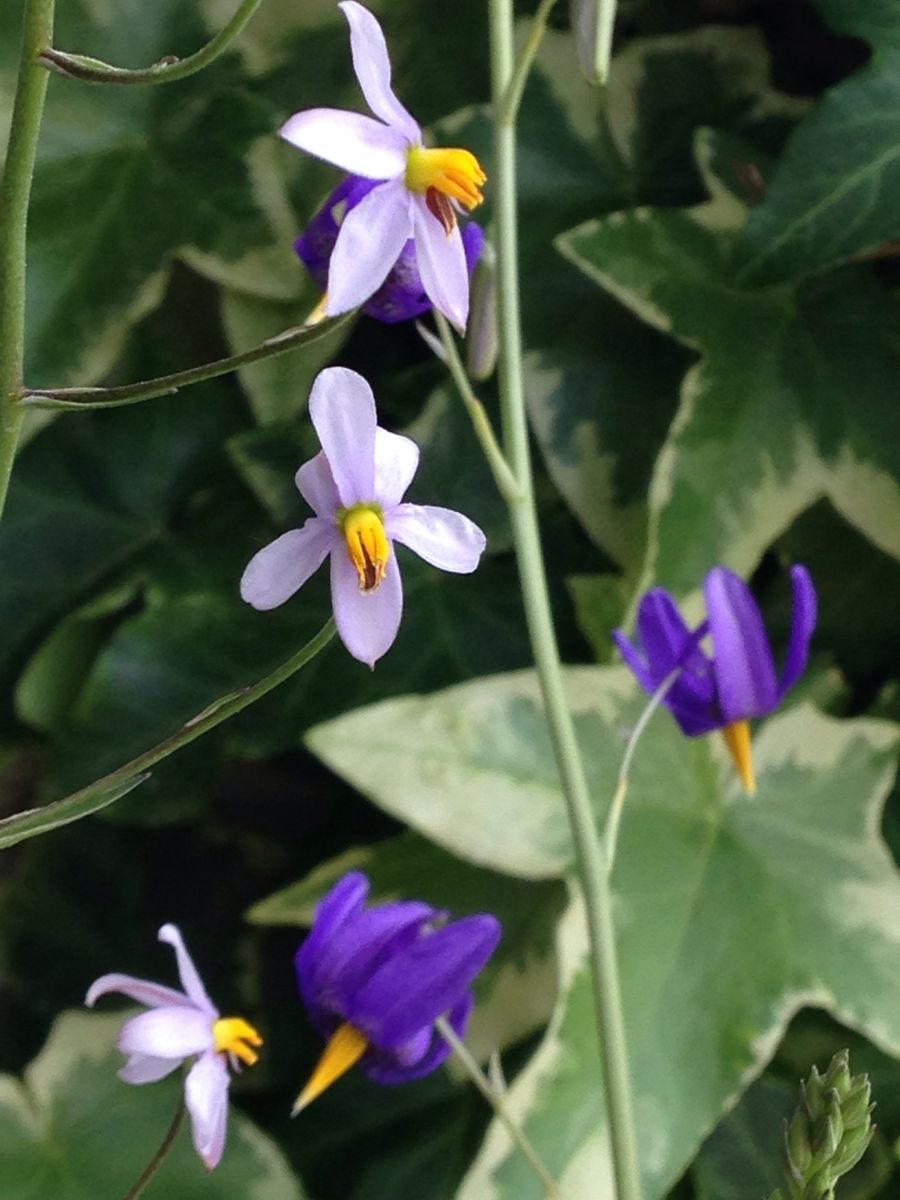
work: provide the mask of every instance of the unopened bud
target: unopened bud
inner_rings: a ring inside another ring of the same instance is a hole
[[[467,372],[472,379],[478,382],[488,379],[494,372],[498,355],[498,329],[496,273],[496,256],[493,246],[485,239],[472,277],[469,314],[465,342],[465,351]]]

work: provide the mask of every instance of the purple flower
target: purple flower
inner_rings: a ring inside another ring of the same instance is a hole
[[[177,927],[168,923],[159,930],[158,938],[175,949],[182,991],[122,974],[107,974],[93,982],[84,1002],[91,1007],[101,995],[116,991],[145,1005],[148,1010],[128,1020],[123,1026],[116,1045],[129,1059],[118,1075],[125,1082],[137,1085],[158,1081],[177,1069],[186,1059],[197,1056],[185,1079],[185,1102],[190,1115],[195,1149],[209,1171],[220,1162],[225,1144],[229,1079],[228,1064],[237,1071],[240,1063],[255,1065],[262,1040],[257,1031],[242,1018],[222,1018],[207,994]]]
[[[319,287],[326,291],[332,254],[343,220],[377,185],[378,181],[350,175],[335,189],[295,243],[297,253]],[[362,306],[363,313],[385,323],[394,323],[418,317],[432,309],[432,303],[424,289],[416,261],[415,241],[411,238],[406,243],[384,282]],[[461,232],[468,274],[472,273],[479,259],[484,241],[483,233],[478,223],[470,222]]]
[[[343,219],[330,262],[325,313],[331,317],[360,306],[377,292],[411,239],[418,273],[429,300],[460,330],[465,329],[469,302],[469,280],[464,249],[456,217],[458,207],[470,210],[482,202],[481,186],[487,179],[474,155],[463,149],[425,149],[419,125],[395,96],[391,86],[391,69],[383,33],[375,17],[355,0],[345,0],[339,6],[349,22],[354,69],[363,94],[375,117],[334,109],[311,109],[292,115],[279,132],[291,144],[349,172],[379,182]]]
[[[446,508],[401,503],[418,465],[418,448],[412,440],[377,427],[373,391],[359,374],[344,368],[327,368],[314,381],[308,406],[323,450],[296,472],[297,488],[316,514],[299,529],[288,531],[257,553],[249,563],[240,582],[242,598],[260,611],[280,606],[301,587],[330,554],[332,603],[339,635],[352,655],[371,667],[392,646],[402,615],[402,585],[393,542],[400,541],[433,566],[460,574],[474,571],[485,545],[484,533],[467,517]]]
[[[319,1063],[293,1108],[296,1114],[359,1060],[368,1077],[381,1084],[392,1085],[418,1079],[434,1071],[449,1055],[450,1047],[434,1028],[437,1018],[445,1015],[458,1036],[463,1037],[474,1001],[470,985],[492,954],[502,933],[496,917],[481,913],[447,923],[447,914],[415,900],[364,907],[370,884],[365,875],[353,871],[342,878],[320,902],[313,926],[295,959],[299,991],[315,1029],[329,1042]]]
[[[720,565],[709,571],[704,584],[707,618],[692,632],[685,623],[669,591],[654,587],[641,599],[638,615],[638,649],[618,629],[612,634],[622,655],[644,689],[652,694],[676,667],[682,670],[663,699],[685,734],[692,737],[721,729],[747,791],[756,791],[751,759],[748,719],[764,716],[773,711],[804,671],[817,613],[816,593],[807,569],[798,565],[791,569],[794,604],[792,627],[785,665],[778,676],[760,610],[747,585],[735,573]],[[714,653],[708,655],[699,644],[708,633]]]

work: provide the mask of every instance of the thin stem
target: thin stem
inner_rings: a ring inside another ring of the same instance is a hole
[[[596,7],[594,55],[593,59],[595,79],[602,85],[607,82],[612,49],[612,44],[617,5],[617,0],[592,0]]]
[[[42,66],[65,76],[91,83],[108,84],[152,84],[177,81],[194,74],[209,65],[225,51],[245,27],[258,8],[261,0],[243,0],[234,16],[222,30],[197,52],[184,59],[168,56],[147,68],[133,70],[117,67],[87,56],[63,52],[51,47],[48,39],[44,42],[39,60]]]
[[[137,1181],[124,1196],[122,1200],[136,1200],[143,1192],[159,1170],[173,1146],[183,1125],[186,1115],[186,1108],[184,1098],[182,1093],[176,1113],[159,1148]]]
[[[502,122],[511,122],[517,113],[530,70],[542,42],[550,12],[557,0],[541,0],[533,18],[527,39],[501,101],[500,110]]]
[[[503,1097],[493,1086],[472,1054],[461,1040],[445,1017],[439,1017],[435,1023],[437,1030],[447,1042],[477,1088],[492,1107],[497,1117],[505,1127],[540,1180],[548,1200],[560,1200],[560,1194],[556,1183],[531,1143],[509,1112]]]
[[[182,371],[140,382],[108,388],[96,387],[79,387],[56,389],[25,390],[20,403],[21,407],[74,411],[123,406],[160,396],[174,394],[180,387],[208,380],[233,371],[245,365],[282,354],[299,347],[308,345],[329,334],[351,319],[352,313],[331,320],[290,328],[267,339],[259,345],[241,353]]]
[[[504,455],[484,406],[475,394],[459,354],[453,334],[448,322],[436,308],[434,316],[444,350],[445,360],[469,415],[475,433],[481,445],[499,491],[508,504],[516,503],[521,497],[521,490],[507,460]]]
[[[505,115],[502,108],[513,71],[513,0],[490,0],[492,83],[495,112],[494,190],[496,207],[500,352],[500,389],[506,454],[522,490],[522,500],[509,508],[528,627],[571,829],[578,873],[584,896],[591,953],[590,964],[618,1200],[640,1200],[640,1181],[609,875],[566,694],[551,612],[534,499],[523,385],[518,278],[516,191],[516,135],[514,114]]]
[[[37,56],[53,37],[54,0],[25,0],[21,53],[5,168],[0,189],[0,515],[3,510],[23,416],[18,404],[23,385],[24,363],[26,263],[26,227],[37,146],[47,85],[47,74],[36,65]]]

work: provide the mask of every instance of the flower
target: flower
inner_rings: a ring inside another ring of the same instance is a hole
[[[377,185],[378,181],[350,175],[335,189],[295,243],[296,252],[318,285],[325,291],[328,285],[328,274],[333,251],[344,219]],[[432,309],[432,303],[424,289],[416,262],[415,242],[411,238],[405,244],[383,283],[361,307],[365,314],[387,323],[394,323],[418,317]],[[481,253],[484,242],[483,232],[477,223],[469,222],[461,234],[468,275],[472,273]]]
[[[355,0],[345,0],[339,5],[349,23],[354,71],[374,117],[333,109],[312,109],[293,114],[280,130],[281,136],[295,146],[349,172],[380,182],[344,219],[333,252],[329,273],[325,311],[330,317],[360,306],[379,289],[409,240],[414,240],[416,264],[423,286],[432,303],[460,330],[465,328],[468,313],[469,281],[463,244],[456,217],[457,208],[472,209],[482,202],[481,186],[487,179],[476,158],[464,149],[425,149],[419,125],[395,96],[391,86],[391,69],[383,33],[375,17]]]
[[[253,1066],[259,1058],[256,1049],[263,1044],[259,1033],[241,1017],[222,1018],[211,1002],[176,926],[167,923],[159,930],[158,939],[174,947],[183,992],[124,974],[107,974],[93,982],[84,1001],[91,1008],[101,995],[116,991],[145,1005],[148,1010],[126,1021],[119,1034],[117,1046],[129,1059],[118,1075],[124,1082],[137,1085],[158,1081],[177,1069],[187,1058],[197,1056],[185,1079],[185,1102],[190,1115],[195,1149],[208,1170],[215,1168],[222,1157],[225,1142],[229,1080],[228,1063],[237,1072],[240,1063]]]
[[[294,594],[331,554],[331,597],[339,636],[352,655],[371,667],[392,646],[402,615],[402,585],[393,542],[400,541],[433,566],[462,574],[475,570],[486,542],[483,532],[465,516],[448,509],[400,502],[417,469],[419,449],[412,440],[377,427],[374,397],[368,383],[352,370],[334,367],[323,370],[313,384],[308,407],[323,450],[300,468],[295,476],[298,489],[315,513],[301,528],[287,532],[257,553],[249,563],[239,584],[243,599],[261,611],[279,606]]]
[[[654,587],[640,601],[638,620],[639,649],[632,645],[620,629],[612,637],[644,690],[653,693],[677,667],[681,671],[663,699],[685,734],[692,737],[721,730],[747,792],[755,792],[748,719],[772,713],[806,668],[810,640],[816,624],[817,602],[814,586],[806,568],[797,564],[791,570],[793,590],[793,622],[785,664],[779,678],[776,673],[773,657],[760,610],[747,585],[732,570],[718,565],[708,573],[704,585],[707,619],[692,632],[685,623],[669,591]],[[712,656],[702,650],[701,641],[708,633],[712,642]]]
[[[293,1112],[298,1113],[357,1062],[373,1081],[390,1086],[421,1078],[435,1070],[450,1055],[450,1045],[435,1031],[435,1021],[444,1014],[459,1037],[463,1037],[474,1002],[470,985],[491,956],[501,936],[501,924],[490,914],[477,914],[447,923],[447,914],[415,900],[364,907],[370,884],[364,873],[348,872],[319,903],[313,928],[298,950],[295,961],[299,990],[313,1026],[329,1042],[311,1078],[297,1100]]]

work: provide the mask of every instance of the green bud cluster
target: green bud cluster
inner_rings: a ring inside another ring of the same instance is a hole
[[[848,1052],[844,1050],[835,1055],[823,1076],[813,1067],[809,1078],[800,1086],[800,1104],[785,1129],[785,1188],[774,1193],[769,1200],[832,1200],[838,1180],[857,1164],[868,1147],[874,1132],[871,1116],[874,1106],[870,1101],[871,1088],[866,1075],[851,1077]]]

